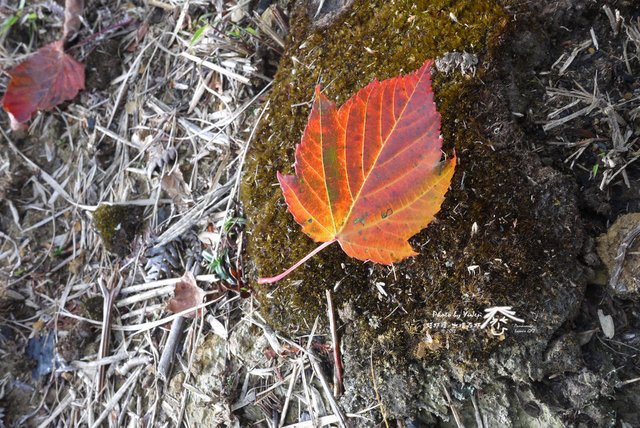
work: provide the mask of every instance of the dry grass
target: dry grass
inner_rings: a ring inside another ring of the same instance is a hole
[[[252,406],[263,412],[252,422],[289,427],[346,425],[347,418],[364,418],[375,406],[358,415],[344,415],[318,365],[316,332],[311,331],[303,342],[276,335],[261,318],[252,298],[240,298],[243,286],[242,214],[238,204],[238,188],[245,155],[264,110],[271,81],[260,73],[260,50],[281,51],[286,27],[282,18],[249,14],[247,1],[151,0],[148,8],[133,8],[117,1],[94,12],[99,20],[84,23],[83,35],[90,37],[77,56],[87,59],[91,50],[110,40],[117,40],[123,69],[104,90],[87,90],[76,101],[53,112],[38,113],[23,137],[2,130],[3,148],[0,152],[3,222],[0,231],[0,261],[3,303],[20,311],[1,311],[1,323],[18,332],[20,347],[29,339],[53,333],[57,342],[55,371],[38,381],[17,373],[9,374],[0,395],[8,396],[20,381],[33,385],[29,413],[20,416],[20,422],[41,426],[198,426],[192,403],[205,403],[207,422],[221,426],[241,426],[237,414]],[[130,244],[130,254],[122,259],[106,251],[92,218],[99,204],[144,206],[144,228]],[[164,309],[184,271],[192,271],[210,298],[198,307],[207,308],[203,316],[193,321]],[[201,387],[203,356],[210,337],[220,337],[222,390],[207,390]],[[36,47],[13,39],[10,31],[2,35],[0,62],[4,68],[15,64]],[[61,14],[52,1],[25,7],[19,24],[24,29],[26,13],[34,13],[51,32],[61,25]],[[250,348],[259,357],[249,364],[241,338],[264,344],[264,349]],[[17,5],[1,5],[4,19],[17,15]],[[157,24],[152,18],[161,9],[164,14]],[[86,310],[95,301],[102,310]],[[287,421],[303,421],[306,414],[312,420],[285,425]],[[43,41],[41,36],[31,39],[36,45]]]
[[[577,166],[591,172],[591,179],[599,179],[601,191],[620,178],[628,188],[631,184],[625,169],[640,158],[640,139],[634,127],[634,123],[640,111],[640,97],[631,93],[615,96],[601,91],[599,77],[596,71],[592,81],[592,90],[587,90],[574,80],[571,85],[571,89],[563,89],[559,84],[566,84],[565,73],[573,71],[579,75],[581,71],[571,66],[579,54],[590,48],[594,53],[601,48],[593,28],[591,28],[589,39],[577,44],[570,53],[565,52],[556,61],[552,67],[552,72],[557,73],[557,77],[547,89],[548,103],[551,109],[543,126],[544,131],[553,131],[560,140],[550,143],[576,149],[566,159],[572,167]],[[622,54],[621,60],[629,74],[633,75],[640,63],[640,21],[625,21],[620,12],[605,5],[603,11],[610,23],[612,37],[618,37]],[[595,130],[596,137],[573,141],[565,134],[564,129],[572,126],[577,119],[582,120],[582,125]],[[579,158],[588,150],[599,151],[597,164],[585,167]]]

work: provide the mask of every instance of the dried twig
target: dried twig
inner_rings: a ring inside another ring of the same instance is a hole
[[[578,55],[581,52],[591,46],[593,42],[590,39],[583,42],[574,49],[562,66],[559,71],[559,75],[563,75]]]
[[[472,395],[471,393],[471,399],[474,410],[474,415],[476,422],[476,424],[477,428],[485,428],[484,425],[481,413],[480,414],[480,409],[477,402],[476,395],[474,392]]]
[[[609,20],[610,25],[615,36],[617,36],[620,30],[621,25],[623,20],[618,9],[615,10],[615,14],[608,5],[603,5],[602,7]]]
[[[442,387],[443,391],[448,404],[453,416],[454,420],[456,424],[457,428],[464,428],[464,425],[460,416],[457,409],[453,403],[446,387]]]
[[[176,350],[180,342],[184,323],[185,320],[183,316],[179,316],[172,321],[170,332],[162,352],[158,365],[158,374],[163,383],[168,381],[171,368],[174,358]]]
[[[373,387],[376,397],[376,399],[379,405],[381,414],[386,427],[389,428],[389,424],[384,406],[382,402],[378,387],[378,384],[374,369],[373,360],[373,346],[370,351],[370,371],[372,382]]]
[[[334,309],[330,290],[326,290],[327,305],[327,309],[329,322],[333,345],[334,365],[334,395],[337,397],[341,395],[343,391],[343,367],[340,349],[340,344],[337,332]]]
[[[55,421],[66,408],[69,407],[76,398],[76,393],[72,388],[67,395],[58,405],[43,422],[38,425],[38,428],[44,428],[49,427],[51,423]]]
[[[624,386],[638,382],[640,382],[640,377],[636,377],[636,378],[629,379],[624,381],[617,382],[615,385],[616,388],[620,388]]]
[[[285,402],[284,402],[278,427],[282,427],[286,419],[288,408],[289,403],[291,398],[294,386],[296,383],[300,369],[300,365],[297,364],[293,366],[293,371],[290,378],[290,381],[285,398]]]
[[[118,294],[123,282],[123,280],[116,267],[114,273],[109,281],[109,286],[105,285],[103,281],[99,280],[100,289],[103,296],[103,318],[100,345],[98,359],[106,358],[109,352],[111,329],[113,303]],[[98,370],[96,394],[96,400],[101,396],[105,383],[106,365],[100,365]]]
[[[327,398],[334,413],[338,418],[338,422],[342,428],[348,428],[352,426],[348,421],[341,407],[337,402],[333,396],[331,390],[325,377],[320,366],[319,361],[315,356],[310,356],[310,360],[316,376],[318,377],[325,392],[325,397]]]
[[[249,84],[249,78],[238,74],[218,65],[206,60],[203,60],[194,55],[183,52],[180,55],[190,60],[195,62],[200,65],[217,72],[225,76],[230,79],[233,79],[245,84]]]
[[[124,395],[135,383],[142,372],[144,367],[138,367],[133,374],[132,373],[125,382],[111,398],[106,404],[105,408],[99,416],[93,423],[90,428],[98,428],[102,422],[109,414],[119,401]]]

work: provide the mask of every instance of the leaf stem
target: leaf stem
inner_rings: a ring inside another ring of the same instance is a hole
[[[276,276],[268,278],[261,278],[258,280],[258,284],[267,284],[276,282],[282,279],[288,275],[294,270],[304,263],[309,259],[321,251],[328,246],[336,241],[336,239],[333,239],[322,244],[316,248],[295,264],[288,269],[282,273]]]

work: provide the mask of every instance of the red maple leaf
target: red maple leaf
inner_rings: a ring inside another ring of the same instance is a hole
[[[69,55],[64,52],[62,40],[48,44],[41,48],[23,62],[7,72],[11,78],[2,102],[4,108],[16,122],[23,123],[30,119],[37,110],[50,110],[64,101],[74,98],[78,92],[84,88],[85,83],[84,66]]]
[[[259,279],[260,283],[274,282],[282,278],[320,250],[337,241],[348,256],[389,265],[415,254],[407,240],[429,224],[440,209],[454,173],[456,158],[441,163],[440,115],[436,109],[430,78],[432,61],[428,59],[420,69],[408,75],[372,83],[352,96],[339,110],[316,87],[316,98],[301,142],[296,148],[295,175],[277,175],[289,210],[306,234],[322,244],[290,269],[276,277]]]

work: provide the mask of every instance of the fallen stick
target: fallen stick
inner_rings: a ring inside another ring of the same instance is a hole
[[[327,303],[327,310],[333,345],[334,367],[334,396],[339,397],[343,392],[343,367],[340,349],[340,343],[338,337],[332,300],[331,295],[331,291],[327,289],[326,291]]]
[[[166,383],[170,376],[171,368],[180,339],[181,339],[184,322],[184,316],[179,316],[172,321],[171,329],[166,343],[161,355],[158,366],[158,374],[161,380]]]
[[[119,274],[119,268],[117,265],[115,271],[109,282],[109,286],[105,285],[103,281],[99,279],[99,285],[103,298],[103,317],[101,337],[98,360],[106,358],[109,351],[110,343],[111,323],[113,303],[119,292],[122,286],[123,281]],[[105,383],[106,371],[107,365],[99,365],[96,394],[96,400],[101,396]],[[113,286],[116,281],[117,276],[117,285]]]
[[[341,428],[349,428],[352,426],[348,420],[339,404],[336,401],[332,394],[327,381],[323,373],[319,363],[319,359],[310,353],[309,358],[315,374],[318,378],[325,392],[328,401],[334,413],[338,418],[338,422]]]

